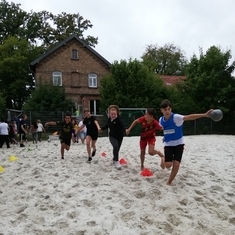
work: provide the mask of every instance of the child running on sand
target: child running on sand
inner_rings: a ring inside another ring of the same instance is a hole
[[[96,142],[98,138],[98,131],[100,128],[99,124],[95,117],[92,115],[91,114],[89,109],[84,109],[84,113],[85,117],[83,121],[83,125],[78,128],[77,132],[81,130],[86,126],[87,130],[86,138],[86,142],[88,157],[88,163],[91,163],[92,159],[92,157],[94,157],[96,153]],[[92,147],[92,151],[91,153],[91,149]]]
[[[124,134],[126,130],[126,127],[123,120],[122,119],[119,115],[120,114],[119,107],[116,105],[110,105],[108,109],[109,111],[109,117],[106,124],[100,129],[98,130],[100,131],[109,128],[109,138],[110,142],[113,147],[113,162],[115,166],[117,169],[121,169],[121,165],[119,162],[119,152],[123,139]]]
[[[160,166],[164,169],[165,165],[164,164],[165,161],[164,156],[160,151],[155,149],[156,135],[156,131],[158,131],[162,130],[162,127],[161,127],[156,119],[156,110],[152,108],[148,108],[146,111],[145,115],[133,121],[129,128],[126,130],[126,134],[128,135],[133,127],[137,124],[141,124],[142,130],[141,129],[140,140],[140,150],[141,170],[145,169],[144,168],[144,165],[145,155],[147,144],[148,146],[148,153],[153,156],[154,155],[158,154],[161,158],[161,162]]]
[[[174,179],[178,172],[180,165],[183,153],[184,147],[183,133],[182,129],[184,121],[194,120],[205,117],[209,118],[209,113],[214,110],[211,109],[205,113],[199,114],[181,115],[172,113],[172,105],[170,101],[166,99],[162,101],[160,105],[160,109],[163,115],[159,120],[160,125],[164,128],[164,142],[165,148],[164,146],[165,160],[165,167],[169,169],[172,168],[169,178],[166,185],[171,185]]]
[[[61,133],[60,137],[61,145],[61,159],[64,159],[64,151],[66,148],[67,152],[70,148],[72,135],[73,124],[71,122],[71,116],[70,114],[66,114],[64,120],[65,121],[51,122],[47,122],[45,123],[45,127],[49,126],[50,125],[60,125],[61,127]]]

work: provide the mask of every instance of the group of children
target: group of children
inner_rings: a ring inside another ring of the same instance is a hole
[[[76,133],[85,127],[87,128],[86,143],[88,158],[87,162],[91,164],[92,158],[96,153],[96,142],[98,138],[98,133],[108,128],[109,130],[109,140],[113,148],[113,163],[117,169],[121,169],[121,166],[119,162],[119,150],[120,150],[124,135],[128,135],[133,127],[137,124],[141,124],[140,143],[139,141],[140,149],[140,153],[141,169],[144,170],[144,164],[146,149],[148,145],[148,153],[151,155],[158,155],[161,159],[160,165],[162,169],[167,168],[172,170],[166,185],[172,185],[172,182],[177,174],[179,169],[183,153],[184,147],[183,133],[182,128],[184,121],[190,120],[194,120],[205,117],[209,117],[211,109],[205,113],[185,115],[176,114],[172,112],[172,103],[168,100],[163,100],[160,106],[162,116],[158,121],[156,115],[156,110],[152,108],[147,109],[145,115],[133,121],[129,128],[126,128],[125,124],[120,115],[120,111],[118,105],[110,105],[108,109],[109,113],[109,116],[105,125],[101,128],[95,117],[90,112],[87,108],[84,112],[85,117],[81,126],[77,128]],[[53,125],[61,125],[61,158],[64,159],[64,149],[69,150],[71,141],[71,136],[73,128],[74,127],[71,121],[71,116],[67,113],[63,122],[47,122],[44,126]],[[163,131],[164,153],[155,149],[156,135],[156,131]]]

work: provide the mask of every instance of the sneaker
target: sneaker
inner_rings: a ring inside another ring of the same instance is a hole
[[[25,147],[25,145],[24,144],[20,144],[20,147]]]
[[[90,156],[87,161],[87,163],[91,163],[92,159]]]
[[[96,149],[94,149],[92,153],[92,157],[94,157],[96,153]]]
[[[115,161],[115,167],[120,170],[121,168],[121,163],[120,165],[119,161]]]

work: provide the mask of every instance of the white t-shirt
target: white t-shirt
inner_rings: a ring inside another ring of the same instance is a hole
[[[38,132],[42,132],[43,130],[43,125],[41,123],[37,123],[38,126],[37,131]]]
[[[79,131],[81,132],[86,132],[87,130],[86,126],[84,126],[84,128]],[[81,127],[83,125],[83,121],[80,121],[79,123],[79,127]]]
[[[9,128],[8,130],[9,127],[7,123],[3,122],[1,122],[0,125],[0,135],[9,135]]]

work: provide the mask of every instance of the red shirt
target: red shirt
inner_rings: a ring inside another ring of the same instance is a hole
[[[157,120],[154,119],[151,123],[147,123],[146,118],[145,120],[145,116],[143,116],[138,119],[138,120],[142,127],[141,132],[141,140],[149,140],[147,139],[152,138],[156,136],[156,131],[161,130],[162,130],[162,128]]]

